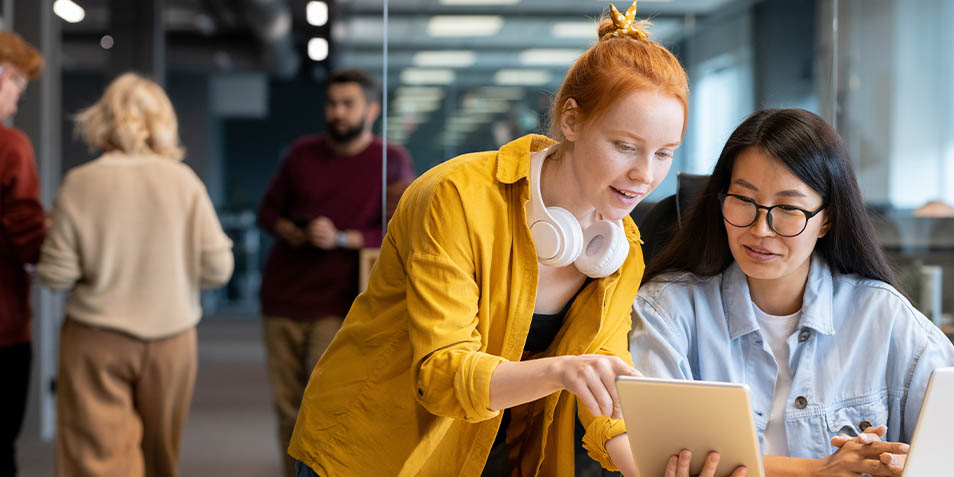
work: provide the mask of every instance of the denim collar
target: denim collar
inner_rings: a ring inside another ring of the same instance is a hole
[[[833,278],[829,267],[825,260],[815,253],[811,260],[810,269],[803,298],[799,328],[810,328],[824,335],[835,335],[833,321]],[[731,340],[761,329],[753,311],[753,305],[746,277],[737,263],[733,262],[723,273],[721,290]]]

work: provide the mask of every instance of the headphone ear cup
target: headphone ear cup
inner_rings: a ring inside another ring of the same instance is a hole
[[[553,220],[550,224],[556,227],[562,239],[562,247],[552,258],[546,259],[539,259],[540,263],[553,267],[561,267],[566,266],[574,262],[581,253],[583,241],[582,232],[578,220],[568,211],[559,207],[549,207],[547,210]]]
[[[610,275],[621,267],[629,253],[629,243],[620,224],[606,220],[600,220],[587,228],[583,233],[583,241],[586,247],[575,262],[575,266],[584,274],[593,278],[600,278]]]

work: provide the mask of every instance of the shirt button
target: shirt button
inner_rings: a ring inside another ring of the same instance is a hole
[[[803,396],[799,396],[795,399],[794,403],[796,408],[801,409],[802,409],[806,408],[808,403],[807,399]]]
[[[869,421],[865,420],[860,423],[859,424],[859,428],[861,431],[865,431],[867,428],[871,427],[871,423]]]
[[[808,340],[811,336],[811,331],[809,330],[803,330],[799,333],[798,340],[799,342],[803,342],[808,341]]]

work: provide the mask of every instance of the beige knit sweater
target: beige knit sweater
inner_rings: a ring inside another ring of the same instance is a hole
[[[204,185],[189,167],[178,161],[156,157],[109,153],[96,160],[73,169],[66,175],[53,211],[53,225],[43,245],[36,274],[41,282],[56,290],[73,290],[66,307],[68,316],[86,324],[118,330],[143,339],[162,338],[194,326],[200,318],[199,289],[221,286],[230,278],[233,268],[232,243],[222,230]]]

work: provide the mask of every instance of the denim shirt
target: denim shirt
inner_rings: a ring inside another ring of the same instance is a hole
[[[833,274],[825,261],[816,255],[811,262],[798,327],[788,340],[793,381],[784,415],[789,457],[822,458],[833,452],[829,440],[840,432],[855,436],[867,426],[888,425],[887,440],[909,442],[914,432],[929,377],[935,368],[954,365],[954,347],[945,335],[894,288],[883,282],[851,275]],[[704,279],[688,273],[664,275],[641,287],[634,304],[637,316],[630,339],[630,349],[636,368],[647,376],[740,383],[748,384],[759,439],[763,446],[779,368],[756,320],[746,278],[736,262],[721,274]]]

